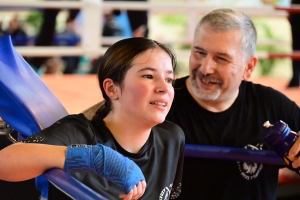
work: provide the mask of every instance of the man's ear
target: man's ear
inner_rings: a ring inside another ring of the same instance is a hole
[[[258,59],[258,57],[256,56],[252,56],[248,61],[244,71],[243,78],[243,80],[248,80],[250,79],[253,72],[256,66]]]
[[[106,94],[110,99],[115,100],[119,99],[118,86],[113,83],[115,82],[111,81],[113,80],[108,78],[103,81],[103,87],[105,91]]]

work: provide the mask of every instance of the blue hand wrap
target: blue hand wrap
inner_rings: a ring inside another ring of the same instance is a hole
[[[66,154],[66,158],[64,166],[64,171],[70,172],[83,171],[91,171],[95,172],[98,176],[102,176],[119,186],[127,195],[134,186],[139,184],[139,182],[145,179],[141,170],[134,162],[116,151],[110,148],[100,144],[96,145],[72,145],[67,148]]]

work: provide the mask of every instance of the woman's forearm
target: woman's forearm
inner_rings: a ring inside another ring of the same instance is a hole
[[[17,143],[9,146],[5,148],[0,151],[0,179],[7,181],[21,181],[30,179],[42,174],[47,170],[52,168],[56,168],[63,169],[66,156],[66,146],[58,146],[41,144],[25,143]]]

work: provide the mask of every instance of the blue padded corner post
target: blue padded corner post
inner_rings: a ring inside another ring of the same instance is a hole
[[[1,95],[0,102],[0,116],[6,123],[20,134],[20,138],[25,138],[49,126],[59,119],[67,115],[67,111],[51,91],[44,83],[36,73],[17,51],[14,48],[12,44],[11,37],[8,35],[0,38],[0,91]],[[42,193],[42,197],[47,198],[48,196],[48,180],[43,176],[36,177],[36,186]]]
[[[4,121],[8,124],[15,130],[19,132],[22,136],[27,137],[49,126],[59,119],[67,115],[67,112],[63,106],[51,91],[25,60],[24,60],[22,56],[18,54],[12,45],[10,36],[4,36],[0,38],[0,91],[1,95],[0,102],[0,115]]]
[[[0,116],[10,127],[18,132],[21,138],[25,138],[51,125],[55,122],[68,114],[65,108],[32,68],[14,48],[10,36],[6,36],[0,37],[0,92],[1,96],[0,101]],[[69,182],[69,184],[65,181],[55,177],[55,174],[49,173],[49,172],[36,178],[36,187],[41,191],[43,200],[48,198],[48,182],[45,176],[54,184],[63,186],[65,188],[59,188],[62,190],[66,190],[69,195],[82,196],[82,191],[87,196],[93,197],[84,199],[91,199],[97,196],[97,199],[105,199],[93,191],[83,184],[78,182],[61,170],[56,169],[56,173],[65,174],[65,177],[69,177],[69,180],[77,182],[76,188],[73,182]]]

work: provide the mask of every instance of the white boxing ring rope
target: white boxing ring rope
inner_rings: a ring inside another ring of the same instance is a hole
[[[94,58],[104,54],[106,48],[102,48],[102,44],[111,44],[121,39],[120,37],[101,37],[101,23],[103,10],[111,9],[132,10],[147,10],[151,13],[159,12],[168,13],[187,13],[188,17],[188,33],[186,38],[177,40],[160,40],[159,42],[170,44],[190,44],[192,39],[195,23],[196,25],[196,16],[202,15],[210,10],[219,7],[217,6],[213,6],[207,3],[202,3],[191,0],[187,2],[158,3],[154,2],[125,2],[121,1],[105,2],[101,0],[83,0],[79,1],[46,1],[26,2],[4,1],[0,1],[0,10],[16,10],[50,8],[62,9],[69,8],[76,8],[81,9],[83,16],[83,26],[81,46],[71,47],[38,47],[32,46],[16,47],[17,51],[23,56],[56,56],[83,55]],[[250,6],[232,6],[251,16],[287,16],[287,12],[283,11],[277,10],[271,5]],[[283,43],[286,45],[290,45],[285,42],[279,41],[259,41],[259,43],[270,45],[278,45]],[[178,51],[177,53],[178,57],[188,57],[188,51]],[[260,53],[257,55],[262,58],[268,58],[268,54]]]

